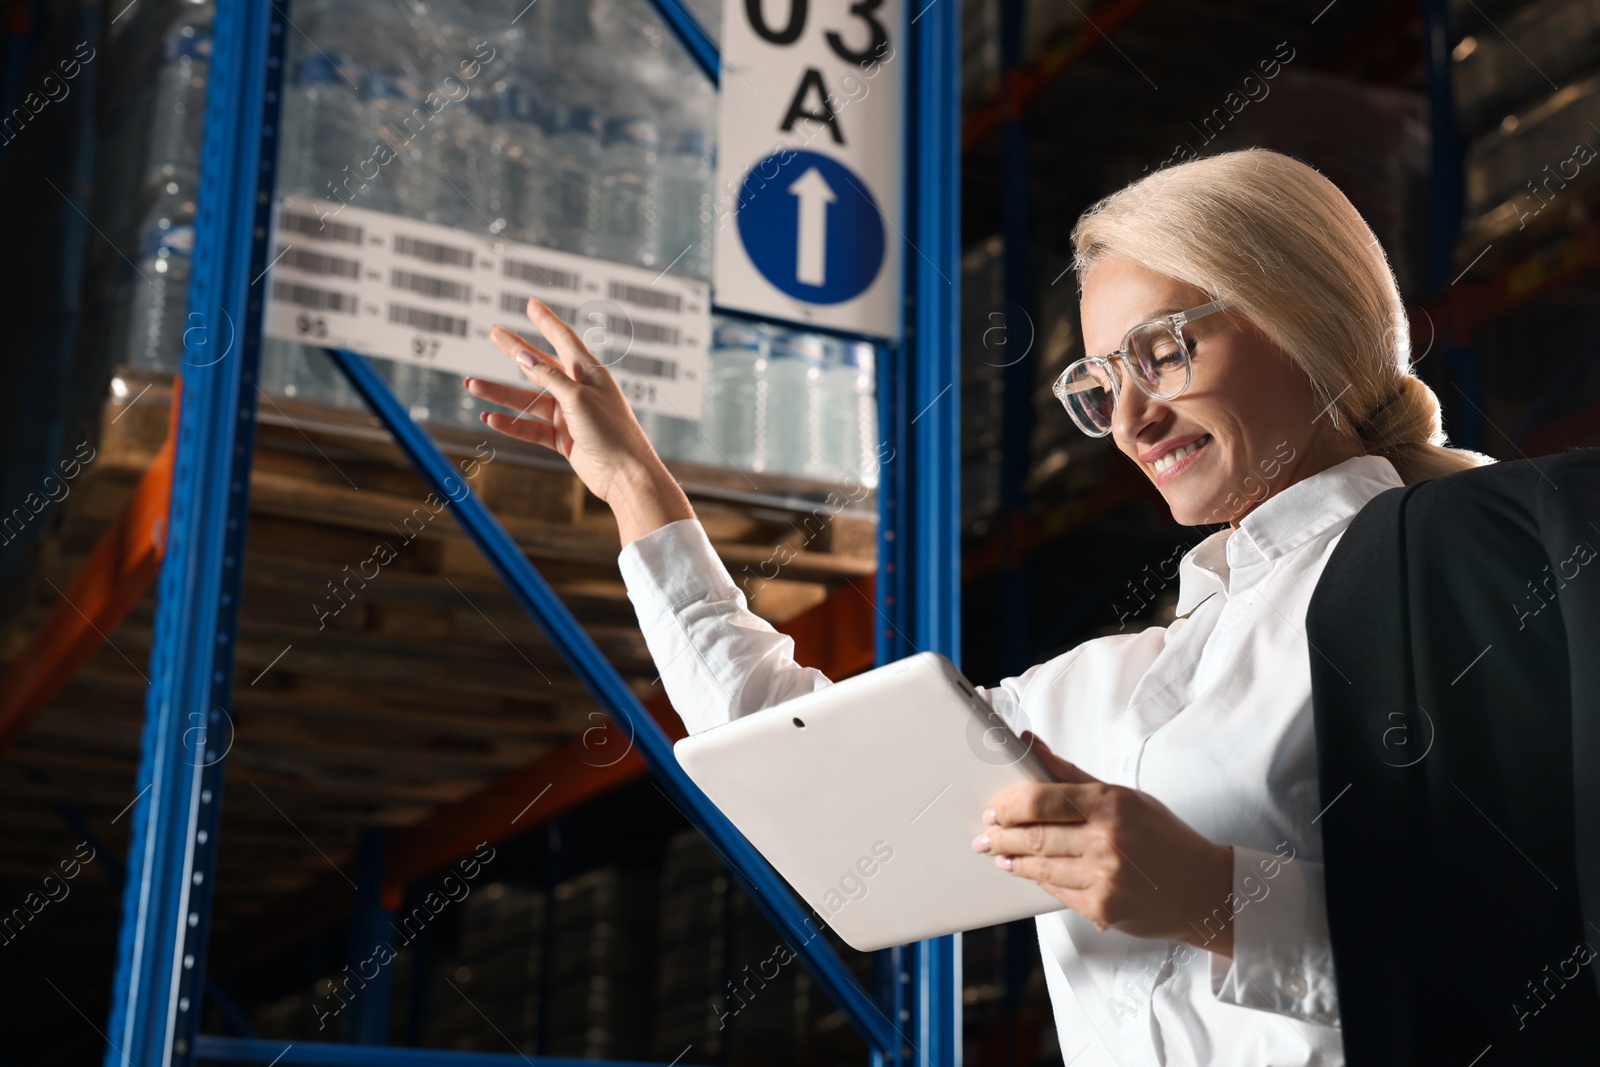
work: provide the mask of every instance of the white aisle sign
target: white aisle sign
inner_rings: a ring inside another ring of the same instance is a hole
[[[283,196],[275,215],[264,334],[275,338],[331,347],[529,387],[514,365],[488,341],[489,328],[497,323],[549,350],[524,312],[529,297],[537,297],[577,330],[593,354],[611,369],[635,409],[694,419],[700,418],[709,344],[709,304],[706,284],[648,270],[512,242],[329,201]]]
[[[716,172],[718,224],[713,276],[716,302],[720,307],[887,338],[898,338],[901,324],[904,74],[899,48],[904,9],[900,0],[724,0]]]

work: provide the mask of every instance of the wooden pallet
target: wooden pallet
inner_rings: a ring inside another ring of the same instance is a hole
[[[216,916],[219,933],[336,867],[351,876],[356,835],[363,826],[408,827],[594,726],[598,706],[445,510],[432,515],[426,488],[374,417],[275,397],[262,397],[236,663]],[[121,865],[134,790],[155,604],[153,590],[112,633],[72,683],[0,763],[0,822],[7,840],[0,871],[26,877],[69,857],[77,840],[51,804],[67,802],[112,846]],[[433,434],[443,450],[473,473],[471,484],[642,699],[660,689],[616,564],[620,544],[615,521],[558,456],[487,431],[479,435],[445,428]],[[846,501],[824,484],[675,465],[718,552],[733,574],[767,575],[784,559],[778,579],[753,584],[752,609],[777,625],[825,599],[831,586],[875,571],[875,500]],[[105,407],[96,455],[53,520],[29,605],[0,638],[0,657],[8,664],[17,657],[160,448],[169,419],[171,380],[124,369]]]

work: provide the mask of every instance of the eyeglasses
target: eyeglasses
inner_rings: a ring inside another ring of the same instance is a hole
[[[1181,332],[1185,324],[1226,308],[1226,302],[1220,300],[1132,327],[1124,337],[1121,348],[1104,356],[1085,357],[1074,362],[1059,376],[1052,390],[1082,431],[1098,438],[1110,432],[1113,411],[1120,392],[1120,377],[1111,361],[1120,359],[1133,381],[1152,399],[1171,399],[1183,393],[1190,385],[1191,361],[1189,347]]]

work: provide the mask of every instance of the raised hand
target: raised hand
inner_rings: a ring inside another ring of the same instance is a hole
[[[471,395],[516,411],[484,413],[479,418],[498,432],[554,450],[566,458],[585,485],[616,512],[624,544],[674,519],[695,517],[686,497],[653,449],[612,372],[590,352],[576,332],[541,301],[530,299],[526,310],[530,320],[557,355],[540,350],[520,336],[496,325],[490,340],[519,366],[523,375],[538,388],[528,390],[472,377],[464,380]]]

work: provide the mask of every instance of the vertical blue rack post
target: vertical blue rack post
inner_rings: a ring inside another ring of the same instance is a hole
[[[226,738],[253,446],[262,300],[257,282],[265,271],[284,37],[283,9],[270,0],[228,0],[218,4],[204,131],[193,272],[185,334],[185,378],[175,460],[167,553],[160,578],[143,734],[105,1061],[107,1067],[188,1064],[201,1008],[225,751],[215,742]]]
[[[171,541],[163,574],[117,970],[107,1067],[188,1064],[197,1057],[218,1062],[472,1064],[528,1062],[520,1056],[278,1042],[197,1035],[222,775],[205,733],[227,714],[255,416],[255,390],[269,217],[286,12],[275,0],[219,0],[206,124],[194,283],[190,294],[189,368],[176,463]],[[930,648],[958,658],[956,263],[957,239],[957,15],[949,5],[935,5],[910,26],[909,210],[905,225],[921,255],[908,273],[906,343],[887,352],[879,413],[900,446],[883,479],[879,609],[886,623],[877,643],[880,660]],[[816,936],[783,882],[678,768],[666,737],[487,509],[452,479],[453,469],[361,357],[340,351],[333,356],[421,473],[452,502],[452,512],[620,727],[629,732],[657,776],[694,822],[723,850],[769,920],[795,937],[807,966],[867,1041],[875,1063],[958,1067],[961,1052],[959,939],[948,937],[896,949],[893,1019],[865,994],[826,942]],[[675,0],[652,0],[710,77],[717,74],[709,39]],[[588,1062],[540,1057],[544,1067]],[[226,337],[231,350],[212,355]]]
[[[910,44],[907,230],[916,255],[906,255],[908,308],[904,343],[891,358],[895,409],[889,422],[900,451],[891,463],[895,476],[880,480],[880,537],[879,597],[894,596],[879,607],[889,624],[880,643],[879,663],[923,650],[939,652],[960,663],[959,348],[959,5],[934,3],[922,6],[912,22]],[[899,1067],[924,1062],[932,1067],[958,1067],[962,1059],[962,941],[959,934],[920,942],[902,951],[900,982],[910,993],[900,1011],[918,1047],[893,1050]]]

